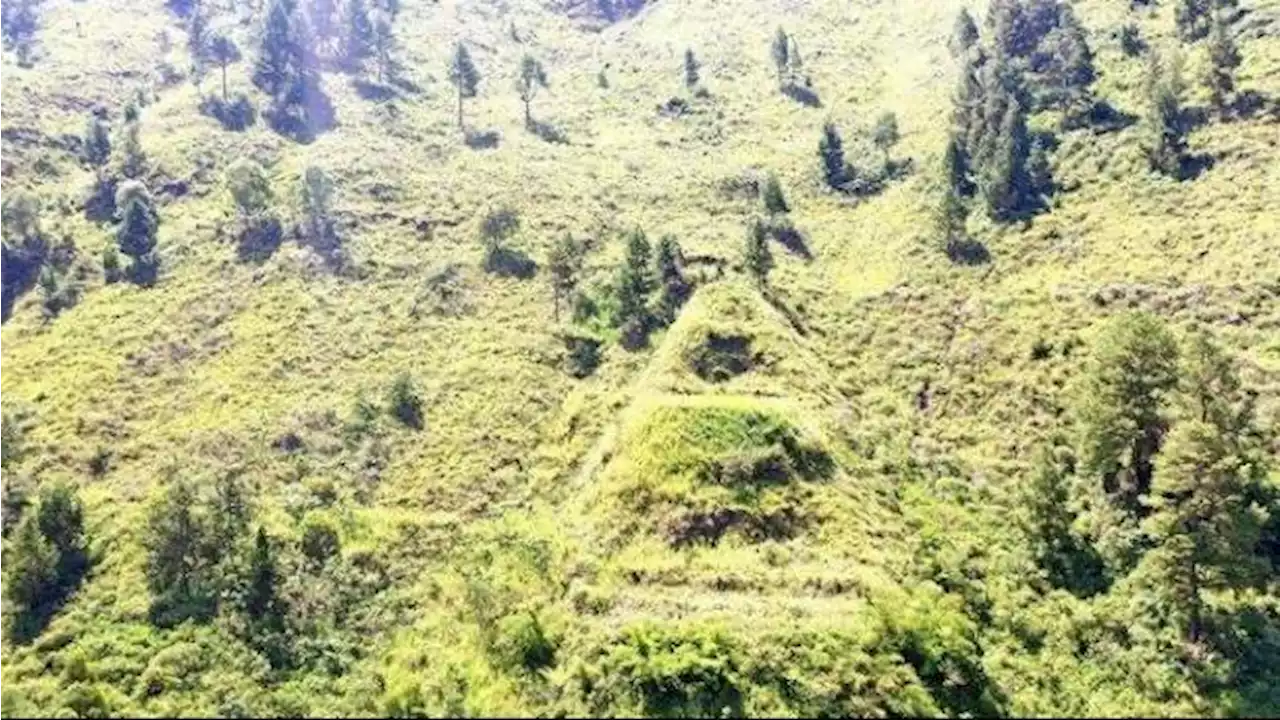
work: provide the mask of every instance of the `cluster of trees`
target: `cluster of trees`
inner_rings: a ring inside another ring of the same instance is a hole
[[[246,619],[247,641],[279,667],[287,656],[284,634],[286,606],[279,591],[278,544],[261,526],[251,533],[252,512],[244,486],[236,473],[225,474],[215,483],[211,493],[201,493],[193,483],[173,477],[152,501],[148,510],[143,542],[146,549],[146,578],[151,597],[150,620],[159,627],[170,627],[188,620],[205,623],[225,608]]]
[[[75,492],[67,485],[53,484],[44,489],[34,507],[23,507],[7,549],[4,592],[8,636],[22,643],[34,637],[42,630],[53,614],[80,584],[90,564],[84,529],[82,506]]]
[[[13,471],[26,452],[26,423],[21,413],[0,405],[0,542],[5,596],[9,602],[9,633],[15,642],[23,642],[39,633],[54,613],[79,586],[90,564],[84,530],[84,513],[76,493],[63,483],[44,487],[33,506],[24,491],[14,483]]]
[[[865,161],[856,165],[846,161],[845,142],[839,130],[834,123],[829,121],[824,124],[818,147],[818,153],[823,180],[831,189],[856,196],[868,196],[880,191],[889,180],[901,174],[905,168],[891,158],[891,150],[901,138],[896,114],[887,111],[878,117],[868,137],[871,145],[881,153],[880,162]]]
[[[268,115],[278,131],[301,138],[306,138],[329,126],[333,118],[333,109],[321,86],[313,24],[298,3],[287,0],[272,0],[266,11],[259,50],[252,77],[254,85],[272,97],[272,105]]]
[[[1190,643],[1208,640],[1205,607],[1208,593],[1241,589],[1266,576],[1267,564],[1258,552],[1268,508],[1277,506],[1267,486],[1267,448],[1255,419],[1254,397],[1242,387],[1235,362],[1205,334],[1193,334],[1180,342],[1158,318],[1140,312],[1115,317],[1102,329],[1094,356],[1077,388],[1075,443],[1042,455],[1035,478],[1027,487],[1028,530],[1036,556],[1051,582],[1077,592],[1095,592],[1130,574],[1143,587],[1149,588],[1171,608],[1168,620],[1181,627]]]
[[[4,196],[0,225],[3,229],[3,317],[7,319],[18,296],[30,287],[44,266],[49,252],[49,243],[41,227],[39,201],[30,194],[19,191],[11,191]]]
[[[1175,47],[1163,53],[1150,51],[1145,79],[1146,99],[1146,149],[1151,168],[1168,176],[1181,179],[1187,175],[1188,162],[1186,136],[1192,127],[1191,118],[1181,102],[1185,91],[1180,50]],[[1209,93],[1211,106],[1221,121],[1228,119],[1235,97],[1235,73],[1243,59],[1234,40],[1227,13],[1235,4],[1234,0],[1183,0],[1177,7],[1176,19],[1179,37],[1188,44],[1207,38],[1208,61],[1203,79],[1204,84]]]
[[[803,72],[803,62],[798,43],[794,36],[788,35],[783,28],[779,27],[776,31],[771,46],[771,55],[775,65],[779,86],[784,89],[790,86],[798,85],[807,87],[811,84],[810,79]]]
[[[237,256],[244,261],[260,262],[270,257],[283,241],[286,232],[277,207],[277,199],[271,181],[262,165],[251,159],[241,158],[227,168],[225,182],[236,211]],[[299,240],[313,249],[332,267],[341,267],[346,259],[332,213],[334,183],[320,167],[307,166],[299,176],[297,195],[303,213],[293,233]]]
[[[943,217],[949,244],[960,232],[968,198],[980,197],[989,217],[1004,223],[1041,210],[1054,187],[1044,137],[1031,138],[1026,122],[1032,110],[1053,109],[1060,111],[1063,128],[1076,126],[1091,114],[1094,103],[1091,88],[1095,73],[1086,34],[1069,5],[1053,0],[998,0],[989,7],[985,45],[972,17],[965,10],[959,15],[950,45],[962,64],[960,82],[954,97],[953,125],[945,152]]]
[[[664,235],[659,241],[655,251],[643,230],[637,228],[628,235],[625,258],[617,271],[612,287],[614,303],[611,324],[619,329],[624,346],[630,348],[643,346],[651,332],[672,322],[680,308],[690,295],[692,288],[684,275],[684,255],[674,235]]]

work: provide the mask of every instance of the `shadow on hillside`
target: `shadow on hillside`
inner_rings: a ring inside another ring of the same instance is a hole
[[[490,149],[495,148],[500,144],[501,138],[501,134],[496,130],[467,130],[464,139],[465,144],[472,149]]]
[[[813,260],[813,255],[803,234],[789,222],[772,224],[769,228],[770,234],[791,253],[807,261]]]
[[[1183,109],[1181,120],[1185,132],[1189,132],[1205,125],[1209,123],[1211,118],[1210,108],[1198,106],[1191,106]]]
[[[809,87],[793,83],[789,83],[782,88],[783,94],[800,103],[808,107],[818,108],[823,105],[817,93]]]
[[[1183,157],[1180,164],[1179,179],[1184,181],[1196,179],[1216,165],[1216,158],[1207,153],[1200,153],[1198,154],[1191,154]]]
[[[547,142],[558,144],[568,144],[569,140],[567,134],[560,128],[550,123],[535,120],[531,120],[527,126],[528,130],[543,140]]]
[[[96,177],[93,185],[84,203],[84,214],[86,219],[99,223],[111,221],[114,217],[116,212],[115,196],[118,185],[118,179],[104,173]]]
[[[237,242],[237,256],[240,261],[260,264],[272,257],[283,241],[283,227],[278,219],[272,218],[263,222],[246,227],[241,232]]]
[[[1098,135],[1121,131],[1135,124],[1138,120],[1137,116],[1120,110],[1105,100],[1098,100],[1091,109],[1088,118],[1088,123]]]
[[[1267,115],[1274,120],[1280,121],[1280,100],[1274,99],[1256,90],[1248,90],[1240,93],[1230,107],[1232,119],[1251,119],[1261,115]]]
[[[310,143],[321,133],[333,127],[336,121],[335,109],[329,97],[315,84],[298,86],[285,96],[283,100],[264,114],[273,130],[302,144]]]
[[[946,248],[946,253],[949,259],[955,264],[973,266],[989,263],[991,258],[989,251],[982,242],[969,238],[958,238],[949,241]]]
[[[357,78],[352,80],[352,84],[357,93],[362,99],[377,102],[387,101],[396,97],[396,93],[395,88],[388,84],[368,80],[361,78]]]
[[[492,250],[485,258],[484,267],[486,271],[502,277],[514,277],[520,279],[528,279],[533,277],[537,270],[537,264],[532,258],[522,251],[504,247],[499,247]]]
[[[11,246],[7,240],[2,247],[3,262],[0,268],[3,289],[2,300],[0,307],[0,321],[7,321],[12,313],[13,307],[17,299],[34,287],[45,259],[45,250],[43,245],[29,247]]]
[[[59,558],[54,574],[55,582],[42,593],[38,605],[13,614],[9,631],[12,640],[19,645],[27,644],[36,639],[54,617],[66,604],[81,585],[93,566],[98,564],[101,559],[99,555],[90,553],[82,547],[68,550]]]
[[[244,131],[256,123],[257,117],[257,112],[250,99],[245,94],[239,94],[234,101],[224,101],[221,97],[214,95],[207,96],[202,99],[198,108],[200,113],[218,120],[224,129],[237,132]]]

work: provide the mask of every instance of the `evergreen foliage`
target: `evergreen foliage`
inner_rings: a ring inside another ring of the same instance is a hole
[[[457,42],[448,69],[448,79],[455,86],[458,102],[457,110],[458,124],[460,129],[464,127],[463,116],[463,103],[464,99],[476,97],[480,80],[479,72],[474,64],[466,47],[462,42]]]

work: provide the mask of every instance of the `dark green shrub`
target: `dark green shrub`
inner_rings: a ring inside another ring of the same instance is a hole
[[[388,393],[388,409],[401,423],[408,427],[418,430],[422,429],[424,421],[423,414],[423,402],[411,377],[408,373],[401,373],[394,381]]]

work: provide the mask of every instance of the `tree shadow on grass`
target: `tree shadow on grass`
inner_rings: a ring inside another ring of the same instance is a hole
[[[1180,162],[1179,179],[1184,181],[1196,179],[1213,167],[1216,163],[1216,158],[1212,155],[1207,153],[1189,154],[1182,158]]]
[[[807,261],[812,261],[814,257],[803,234],[789,222],[771,224],[769,228],[770,234],[791,253]]]
[[[465,134],[464,141],[469,148],[476,149],[490,149],[495,148],[500,144],[501,138],[501,134],[496,130],[468,130]]]
[[[547,142],[558,144],[568,144],[569,140],[567,134],[560,128],[550,123],[535,120],[531,120],[527,126],[528,130],[543,140]]]
[[[808,107],[818,108],[823,105],[817,93],[811,88],[793,83],[790,83],[782,87],[782,93],[794,100]]]
[[[485,258],[484,267],[486,271],[502,277],[514,277],[520,279],[530,279],[536,274],[537,268],[536,262],[524,252],[519,250],[505,247],[497,247],[488,252]]]
[[[1105,100],[1098,100],[1091,109],[1088,118],[1088,124],[1096,134],[1106,134],[1120,131],[1134,125],[1138,119],[1136,115],[1121,111]]]
[[[985,264],[990,262],[991,256],[989,251],[985,245],[979,241],[968,238],[954,238],[948,242],[946,249],[947,256],[954,264],[973,266]]]
[[[397,94],[394,87],[388,84],[368,80],[361,78],[357,78],[352,81],[353,87],[361,98],[369,101],[382,102],[395,98]]]

